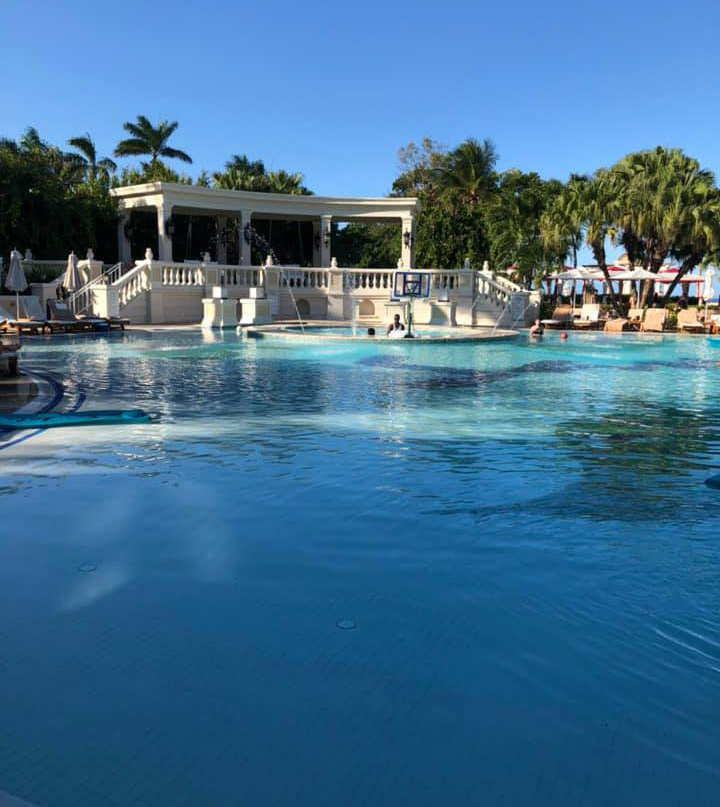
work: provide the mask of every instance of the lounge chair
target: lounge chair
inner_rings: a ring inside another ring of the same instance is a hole
[[[45,319],[18,319],[13,317],[0,306],[0,330],[7,332],[8,330],[13,329],[19,334],[24,332],[28,332],[32,334],[40,333],[46,329],[47,323]]]
[[[27,317],[35,321],[44,321],[46,329],[53,333],[57,331],[64,332],[70,330],[67,322],[60,320],[47,318],[37,297],[28,295],[22,298],[23,304]]]
[[[97,317],[80,314],[76,318],[81,321],[88,319],[96,321],[98,319],[107,323],[109,329],[117,328],[124,330],[126,325],[130,324],[130,319],[116,316],[104,317]]]
[[[677,326],[679,331],[693,333],[705,333],[705,324],[697,319],[697,310],[686,309],[688,310],[680,310],[677,315]]]
[[[605,321],[604,332],[609,333],[620,333],[629,328],[629,323],[627,319],[621,318],[612,318]]]
[[[581,310],[579,319],[576,319],[573,323],[573,328],[586,329],[591,329],[599,326],[600,307],[599,304],[584,304]]]
[[[628,318],[629,327],[633,329],[639,329],[642,323],[645,311],[643,308],[630,308],[629,310],[627,320]]]
[[[557,328],[569,328],[572,322],[572,306],[568,305],[559,305],[554,310],[551,319],[544,319],[540,321],[544,327],[552,329]]]
[[[664,309],[647,309],[643,322],[641,323],[640,330],[646,332],[663,332],[667,316],[667,311]]]
[[[56,300],[49,300],[47,304],[51,315],[51,322],[62,323],[69,329],[80,330],[88,329],[97,330],[105,330],[109,327],[107,321],[103,319],[91,317],[85,317],[80,319],[75,316],[64,301]]]

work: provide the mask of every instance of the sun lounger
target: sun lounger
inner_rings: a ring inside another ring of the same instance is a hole
[[[705,325],[697,319],[697,311],[689,309],[685,310],[679,310],[677,317],[677,327],[681,332],[700,333],[704,333],[705,329]]]
[[[662,332],[664,329],[667,313],[665,309],[648,309],[645,314],[644,320],[641,324],[640,330],[646,332]]]
[[[93,320],[100,320],[107,323],[109,329],[117,328],[124,330],[126,325],[129,325],[131,321],[129,318],[125,318],[114,316],[109,317],[88,317]],[[77,319],[81,321],[88,318],[86,315],[79,314],[81,315],[77,315]]]
[[[579,319],[576,319],[573,323],[573,328],[586,329],[591,329],[599,326],[599,322],[600,308],[599,304],[585,304],[582,307]]]
[[[557,328],[566,328],[570,327],[572,320],[572,307],[568,305],[560,305],[562,306],[557,306],[553,312],[551,319],[545,319],[541,321],[543,326],[550,329]]]
[[[33,319],[18,319],[11,316],[0,306],[0,330],[5,331],[12,329],[19,333],[28,332],[34,334],[40,333],[46,329],[47,324],[44,318],[39,320]]]
[[[80,330],[86,329],[101,330],[107,329],[108,325],[107,321],[103,319],[92,317],[85,317],[80,319],[75,316],[64,301],[56,300],[48,300],[48,306],[51,316],[51,322],[62,323],[69,329]]]
[[[616,318],[612,319],[609,319],[605,322],[604,331],[608,333],[620,333],[629,327],[629,323],[627,319],[621,318]]]
[[[36,321],[43,319],[45,322],[46,329],[52,333],[57,332],[66,332],[73,329],[67,321],[55,318],[47,318],[37,297],[30,295],[23,297],[23,306],[28,317]]]

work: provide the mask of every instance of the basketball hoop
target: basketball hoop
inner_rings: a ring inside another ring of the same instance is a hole
[[[429,272],[411,271],[395,271],[393,279],[393,291],[392,300],[407,300],[408,313],[407,321],[408,328],[404,338],[413,338],[412,326],[413,322],[412,303],[415,298],[428,298],[430,294],[430,280],[431,276]]]

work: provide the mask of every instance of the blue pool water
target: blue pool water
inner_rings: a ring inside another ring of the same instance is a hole
[[[292,344],[188,332],[140,332],[26,341],[24,366],[66,380],[60,409],[83,408],[143,408],[161,413],[160,422],[123,428],[56,429],[13,445],[0,442],[0,789],[44,807],[288,805],[564,805],[717,805],[720,781],[720,492],[703,485],[720,467],[719,355],[705,340],[687,337],[576,335],[490,344]]]

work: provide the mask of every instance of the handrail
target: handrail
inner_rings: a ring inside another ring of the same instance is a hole
[[[68,300],[68,304],[72,312],[75,314],[83,313],[89,308],[92,302],[90,292],[93,287],[114,282],[117,277],[121,276],[123,267],[122,262],[118,262],[106,270],[96,277],[90,280],[72,293]]]
[[[491,273],[493,272],[482,270],[477,270],[478,274],[491,283],[498,287],[511,292],[517,292],[526,291],[528,290],[506,277]]]

